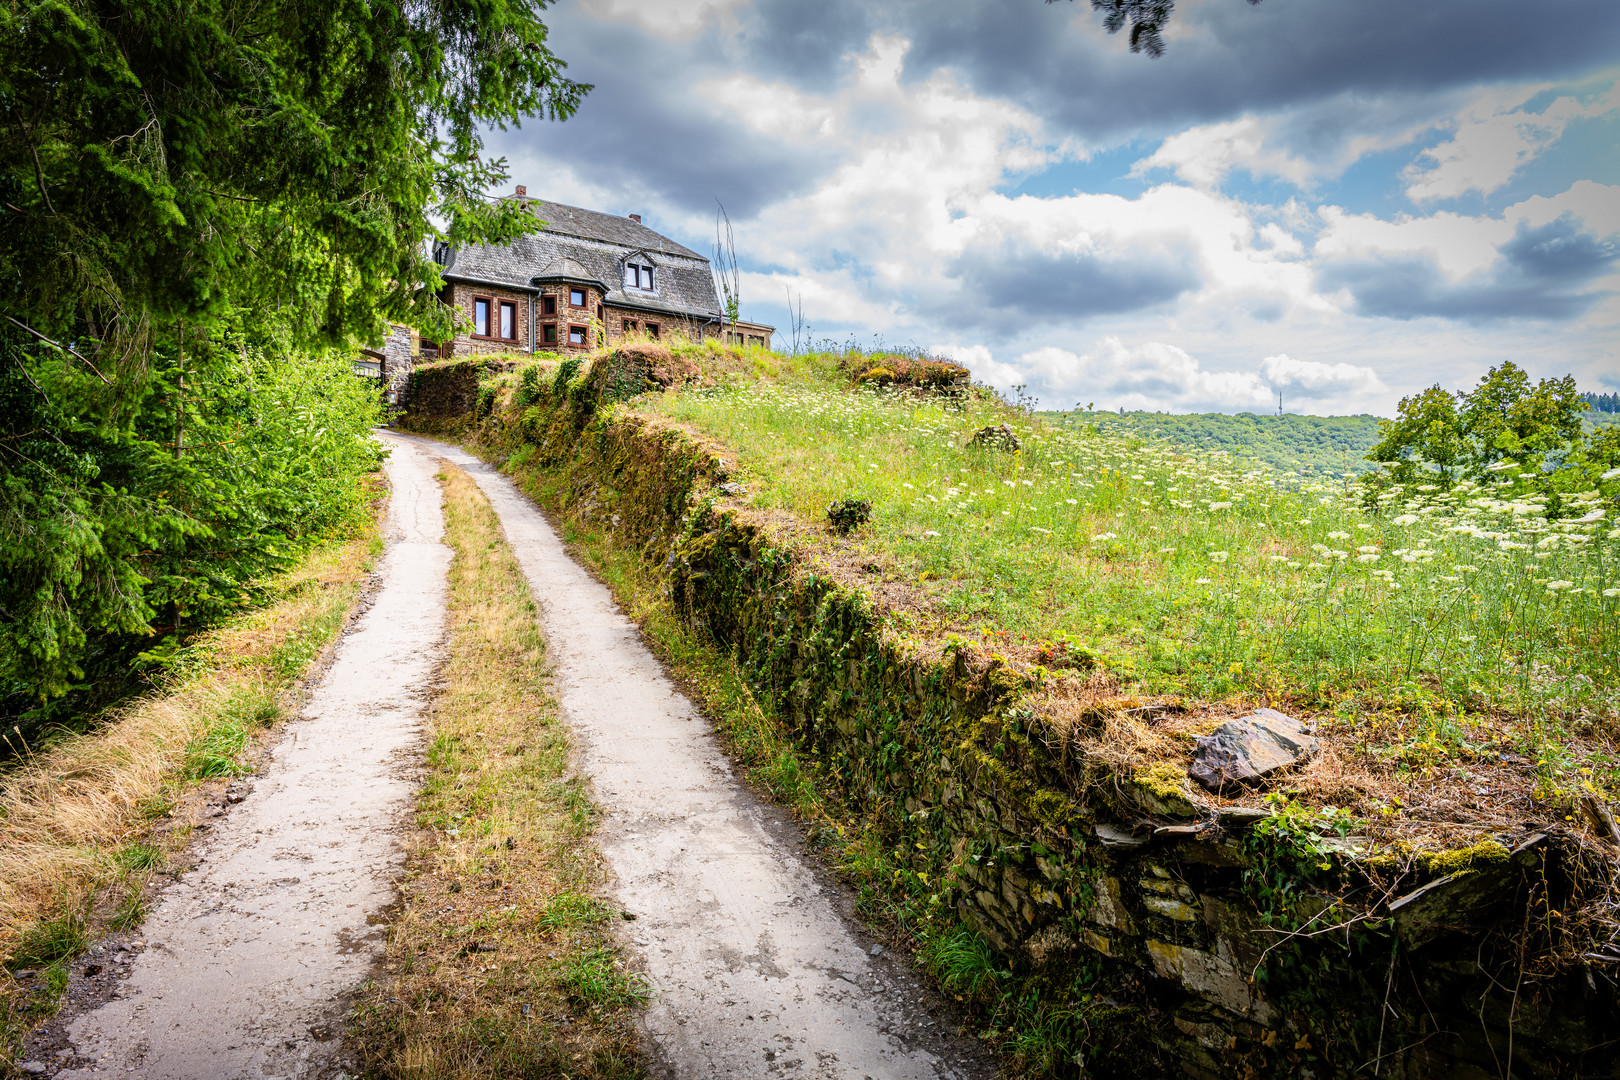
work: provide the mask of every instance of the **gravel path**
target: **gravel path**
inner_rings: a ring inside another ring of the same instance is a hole
[[[370,921],[397,897],[393,881],[404,857],[395,836],[416,789],[423,715],[443,636],[449,549],[442,543],[443,525],[433,456],[403,446],[386,465],[392,489],[382,581],[371,608],[346,635],[299,720],[289,723],[251,792],[192,851],[199,865],[166,891],[141,932],[147,947],[133,957],[116,997],[74,1019],[66,1029],[71,1044],[43,1065],[60,1077],[125,1076],[156,1080],[231,1080],[266,1077],[328,1077],[336,1072],[342,1009],[381,953],[382,930]]]
[[[615,874],[618,901],[639,918],[622,926],[658,992],[642,1023],[657,1075],[683,1078],[775,1076],[893,1080],[994,1075],[979,1044],[942,1032],[939,1004],[906,967],[876,953],[844,915],[842,891],[823,885],[802,852],[802,836],[778,811],[756,800],[738,779],[699,711],[675,687],[605,588],[573,561],[541,513],[499,473],[463,452],[424,439],[401,439],[438,454],[470,473],[490,499],[540,608],[557,697],[583,748],[583,766],[606,813],[597,840]]]

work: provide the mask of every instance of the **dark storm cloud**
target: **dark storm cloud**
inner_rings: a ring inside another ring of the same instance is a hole
[[[1269,111],[1346,95],[1382,98],[1397,94],[1432,93],[1498,80],[1566,76],[1620,56],[1620,6],[1609,0],[1432,0],[1418,5],[1408,0],[1269,0],[1255,8],[1238,0],[1208,0],[1178,5],[1168,51],[1160,60],[1129,53],[1123,37],[1105,37],[1084,1],[1054,5],[1025,0],[1012,3],[921,4],[892,17],[914,40],[906,74],[917,79],[946,64],[964,72],[979,92],[1012,98],[1072,133],[1094,139],[1155,127],[1212,121],[1251,111]]]
[[[718,198],[733,218],[746,219],[776,200],[804,194],[835,164],[813,148],[763,136],[744,125],[733,114],[707,104],[693,89],[700,81],[736,70],[728,62],[716,62],[726,46],[712,30],[689,40],[664,41],[631,22],[603,23],[566,8],[554,10],[548,18],[553,49],[569,63],[568,76],[595,85],[576,115],[562,124],[532,120],[521,129],[489,135],[490,149],[513,160],[513,180],[544,194],[544,169],[566,164],[588,182],[622,193],[622,197],[710,215]],[[791,21],[784,27],[788,44],[814,34],[813,27],[794,32]],[[522,175],[526,166],[540,175]]]
[[[1482,323],[1505,318],[1566,319],[1578,315],[1603,294],[1584,288],[1620,259],[1620,244],[1578,229],[1573,219],[1567,215],[1538,228],[1520,227],[1515,236],[1497,249],[1503,258],[1487,272],[1455,282],[1449,281],[1431,256],[1408,255],[1351,260],[1326,266],[1318,274],[1318,286],[1326,290],[1349,289],[1359,314],[1402,319],[1436,316]]]
[[[827,91],[849,69],[849,55],[863,51],[872,32],[881,25],[871,3],[854,0],[823,0],[811,4],[801,0],[761,0],[741,12],[742,28],[733,40],[716,42],[734,66],[811,91]]]
[[[1042,252],[1008,240],[991,249],[974,249],[956,261],[950,272],[962,285],[963,295],[950,303],[951,316],[1001,328],[1016,324],[1069,322],[1092,316],[1131,312],[1170,300],[1201,284],[1194,253],[1171,244],[1159,250],[1137,249],[1126,255]]]

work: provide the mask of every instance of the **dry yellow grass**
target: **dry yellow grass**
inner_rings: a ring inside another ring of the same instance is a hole
[[[255,734],[296,704],[299,677],[341,626],[353,605],[378,542],[375,528],[368,525],[358,535],[320,545],[276,583],[277,599],[210,632],[192,647],[185,671],[164,686],[111,713],[96,731],[69,739],[36,756],[28,753],[0,777],[0,959],[48,963],[99,932],[117,893],[137,901],[155,852],[130,860],[128,846],[151,842],[159,820],[166,826],[164,847],[180,847],[186,838],[187,794],[206,782],[199,774],[219,773],[255,751]],[[0,982],[0,1043],[53,1003],[24,1001],[10,979]],[[215,768],[198,768],[205,751]],[[221,745],[220,733],[238,733]]]
[[[629,1017],[643,995],[640,980],[625,971],[610,929],[621,914],[597,897],[604,871],[591,840],[595,815],[583,781],[574,773],[569,738],[546,688],[545,644],[527,586],[483,494],[464,472],[445,466],[446,536],[455,553],[449,576],[449,650],[431,717],[429,772],[420,796],[408,870],[383,969],[354,1014],[348,1034],[372,1076],[441,1080],[524,1076],[622,1078],[643,1073]]]

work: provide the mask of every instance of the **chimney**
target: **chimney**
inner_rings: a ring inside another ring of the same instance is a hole
[[[642,220],[641,214],[630,214],[629,219],[639,224]]]
[[[517,185],[516,190],[516,195],[521,197],[526,195],[526,185]]]

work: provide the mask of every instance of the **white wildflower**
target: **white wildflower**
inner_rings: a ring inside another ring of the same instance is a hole
[[[1346,540],[1350,539],[1350,534],[1342,531],[1334,531],[1327,534],[1328,539],[1339,540]]]
[[[1555,592],[1567,590],[1574,587],[1574,582],[1566,580],[1555,580],[1547,583],[1546,588],[1550,591]]]
[[[1403,514],[1393,519],[1393,523],[1398,526],[1408,526],[1416,523],[1420,518],[1414,514]]]
[[[1208,584],[1212,583],[1212,579],[1201,577],[1195,579],[1195,584]]]
[[[1225,551],[1211,551],[1209,554],[1210,559],[1217,563],[1225,563],[1229,557],[1229,552]]]
[[[1103,542],[1117,538],[1116,534],[1112,532],[1102,532],[1104,533],[1094,534],[1091,538],[1092,542]]]

